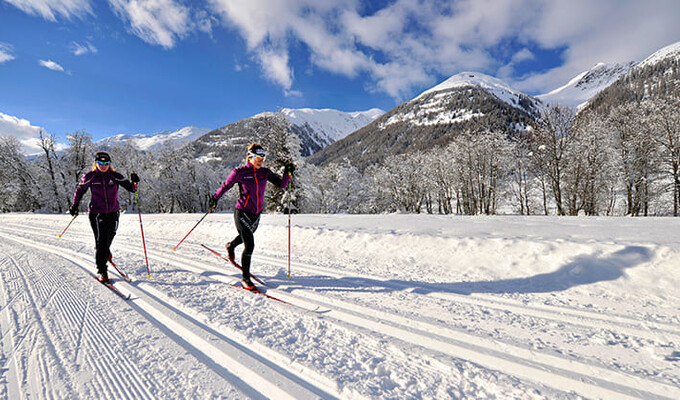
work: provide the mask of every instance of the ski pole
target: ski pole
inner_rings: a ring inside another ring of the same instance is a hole
[[[137,187],[137,183],[134,184],[135,188],[135,192],[138,211],[139,218],[140,222],[140,227],[143,246],[146,264],[147,272],[147,277],[150,278],[150,272],[147,253],[145,242],[141,212],[140,203]]]
[[[291,279],[291,223],[291,184],[289,181],[288,198],[288,253],[288,279]],[[293,174],[289,173],[289,179],[292,179],[292,175]]]
[[[203,220],[214,208],[215,207],[213,207],[209,209],[203,216],[194,226],[174,248],[173,246],[173,251],[175,251],[181,244],[193,231]]]
[[[77,214],[73,216],[73,217],[69,223],[63,231],[58,236],[60,239],[62,236],[70,226],[76,218],[79,215]]]
[[[129,282],[131,280],[127,274],[126,274],[118,268],[117,264],[110,259],[108,261],[115,269],[121,277],[122,277]]]

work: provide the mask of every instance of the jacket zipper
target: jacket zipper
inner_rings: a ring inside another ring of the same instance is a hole
[[[102,178],[103,182],[105,198],[106,208],[106,213],[110,212],[109,211],[108,195],[106,187],[106,183],[105,181],[104,174],[102,174]]]
[[[256,213],[260,214],[259,205],[260,201],[259,194],[259,183],[257,177],[256,171],[253,166],[254,171],[254,175],[256,184],[256,197],[257,201],[256,206]]]

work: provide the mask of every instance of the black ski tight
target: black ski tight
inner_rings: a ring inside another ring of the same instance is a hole
[[[96,248],[96,256],[95,254],[97,268],[99,273],[106,274],[107,272],[107,261],[110,254],[110,246],[115,236],[117,230],[119,217],[119,212],[112,213],[90,213],[89,217],[95,238]]]
[[[244,278],[250,278],[250,267],[252,255],[254,248],[254,232],[256,231],[259,224],[260,214],[253,214],[236,208],[234,212],[234,217],[236,228],[239,233],[237,237],[232,240],[230,245],[232,249],[243,243],[245,247],[242,254],[241,263]]]

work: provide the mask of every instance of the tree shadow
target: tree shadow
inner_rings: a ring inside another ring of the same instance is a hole
[[[553,272],[528,277],[491,281],[465,282],[446,285],[451,291],[464,294],[481,293],[503,294],[508,293],[542,293],[563,291],[578,286],[607,281],[613,281],[625,276],[625,270],[642,264],[651,260],[653,255],[650,249],[639,246],[629,246],[606,257],[592,256],[579,256],[573,261]]]
[[[347,277],[338,279],[326,276],[296,277],[293,286],[290,280],[286,280],[285,284],[289,290],[302,287],[318,289],[325,291],[381,292],[390,292],[410,289],[415,293],[426,294],[436,292],[444,292],[469,295],[475,293],[505,294],[540,293],[559,292],[578,286],[607,281],[613,281],[625,276],[625,270],[642,264],[651,260],[654,253],[648,248],[640,246],[629,246],[623,249],[604,257],[596,255],[578,257],[554,272],[540,274],[529,277],[487,281],[438,283],[398,280],[380,280],[352,277]],[[275,277],[281,279],[283,285],[284,275],[282,271]]]

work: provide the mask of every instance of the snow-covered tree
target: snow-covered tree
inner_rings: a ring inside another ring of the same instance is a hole
[[[669,99],[656,99],[644,102],[645,113],[649,116],[648,119],[654,140],[659,147],[659,156],[661,163],[662,171],[671,179],[670,189],[673,194],[673,216],[680,216],[680,99],[674,98]]]
[[[533,164],[539,176],[545,177],[554,199],[557,209],[558,215],[566,215],[568,211],[565,205],[565,176],[567,168],[569,150],[572,145],[573,140],[575,116],[574,109],[557,105],[548,107],[544,112],[536,128],[528,137],[528,142]]]
[[[609,122],[614,134],[614,144],[619,152],[626,194],[627,215],[648,215],[650,201],[653,194],[651,188],[658,169],[658,147],[653,138],[653,134],[649,125],[644,122],[640,115],[640,106],[636,103],[628,103],[615,108],[609,116]]]

